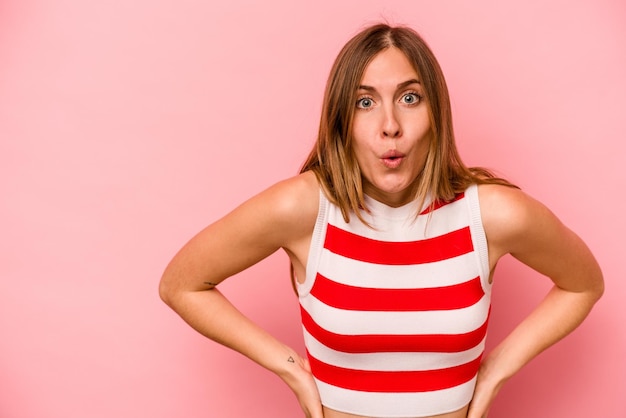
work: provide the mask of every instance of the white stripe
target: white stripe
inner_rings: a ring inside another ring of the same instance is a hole
[[[339,309],[329,306],[310,294],[300,300],[302,306],[316,322],[320,326],[330,332],[347,335],[375,334],[404,335],[435,334],[459,334],[474,331],[484,323],[488,315],[489,309],[489,299],[485,296],[472,306],[460,309],[441,311],[411,311],[407,312],[395,311],[354,311]]]
[[[406,393],[380,393],[356,391],[335,387],[315,379],[324,405],[329,408],[344,412],[358,415],[390,418],[430,416],[455,411],[467,405],[471,399],[476,377],[470,381],[453,388],[430,392]]]
[[[476,256],[473,252],[441,261],[416,265],[383,265],[359,261],[335,254],[323,248],[318,268],[320,274],[336,282],[352,286],[385,289],[408,289],[441,287],[464,283],[478,277],[480,272],[476,262]],[[313,272],[308,272],[306,276],[315,274]]]
[[[391,220],[381,217],[371,218],[371,215],[364,214],[364,218],[376,229],[371,228],[364,224],[355,216],[350,217],[350,223],[346,224],[342,217],[337,215],[340,211],[330,211],[328,222],[339,228],[374,240],[394,242],[416,241],[436,237],[469,226],[470,220],[467,211],[466,203],[461,199],[437,209],[430,220],[428,215],[422,215],[416,221],[413,214],[409,215],[404,222],[400,222],[396,219]],[[445,220],[445,222],[432,222],[435,217],[440,220]]]
[[[315,358],[327,364],[349,369],[377,371],[413,371],[434,370],[463,365],[479,357],[483,352],[485,345],[485,338],[476,346],[468,350],[456,353],[420,352],[415,353],[407,352],[361,353],[346,353],[330,349],[318,341],[304,329],[304,339],[308,352]]]

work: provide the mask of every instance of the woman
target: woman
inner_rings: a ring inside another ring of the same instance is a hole
[[[545,207],[505,181],[480,168],[467,169],[459,157],[454,140],[447,88],[438,62],[422,39],[411,29],[376,25],[361,32],[348,42],[335,61],[327,85],[317,143],[299,175],[272,186],[199,233],[170,262],[161,280],[160,293],[163,300],[194,328],[211,339],[236,350],[281,377],[294,392],[307,418],[397,417],[484,418],[500,387],[530,360],[578,326],[604,291],[601,271],[586,245]],[[306,359],[264,331],[235,309],[216,288],[221,281],[267,257],[282,247],[290,257],[295,287],[299,295],[307,355]],[[499,259],[508,253],[555,282],[544,301],[489,354],[482,356],[489,313],[492,274]]]

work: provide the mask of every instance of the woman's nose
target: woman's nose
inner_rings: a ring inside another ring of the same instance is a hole
[[[383,136],[393,138],[399,137],[401,134],[401,128],[398,120],[395,114],[395,110],[392,108],[386,109],[385,113],[385,117],[383,123]]]

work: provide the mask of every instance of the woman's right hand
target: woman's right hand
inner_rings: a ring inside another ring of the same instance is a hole
[[[296,354],[289,357],[288,361],[292,367],[289,367],[287,373],[282,378],[295,394],[301,407],[304,412],[306,418],[323,418],[324,415],[320,397],[317,387],[313,378],[308,360]]]

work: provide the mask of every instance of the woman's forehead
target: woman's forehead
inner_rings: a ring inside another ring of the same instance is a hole
[[[365,68],[363,75],[361,79],[360,86],[370,87],[385,86],[397,86],[411,80],[415,82],[419,82],[418,73],[406,55],[400,50],[394,47],[390,47],[378,53]]]

